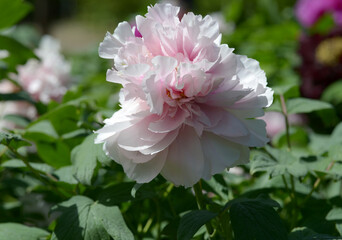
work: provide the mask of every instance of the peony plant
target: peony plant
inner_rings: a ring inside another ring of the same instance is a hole
[[[167,239],[286,240],[342,239],[342,207],[341,195],[342,163],[341,84],[337,82],[323,93],[322,98],[330,102],[305,98],[299,89],[298,58],[298,45],[300,28],[290,10],[295,7],[288,0],[239,1],[196,1],[186,4],[194,12],[208,13],[221,8],[224,20],[237,26],[232,33],[220,35],[219,27],[213,16],[203,17],[168,4],[158,4],[149,7],[147,15],[137,16],[134,22],[121,22],[113,33],[108,33],[98,49],[98,42],[92,47],[67,53],[70,64],[62,57],[57,40],[44,37],[38,49],[28,48],[29,39],[34,39],[30,17],[25,20],[25,26],[12,26],[34,8],[24,0],[0,0],[0,110],[11,127],[0,128],[0,240],[30,240],[34,239],[55,240],[128,240]],[[75,7],[83,6],[84,16],[96,16],[96,28],[104,27],[101,15],[129,19],[138,9],[145,9],[144,1],[118,1],[104,0],[98,9],[95,1],[79,1]],[[323,41],[311,55],[317,57],[315,75],[326,78],[330,75],[318,64],[333,64],[331,74],[338,74],[339,39],[331,38]],[[78,30],[88,24],[79,25],[73,22],[67,25],[65,40],[72,39],[70,34],[88,34]],[[39,113],[33,119],[22,116],[30,110],[29,105]],[[62,6],[65,10],[66,3],[45,1],[46,6]],[[70,67],[73,79],[79,79],[70,86]],[[307,92],[315,93],[313,87],[306,87]],[[336,51],[329,55],[331,45]],[[21,108],[13,107],[22,102]]]

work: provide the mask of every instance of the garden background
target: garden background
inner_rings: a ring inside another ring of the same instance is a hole
[[[126,176],[121,166],[105,156],[101,145],[94,145],[95,131],[103,127],[103,121],[119,109],[119,95],[120,85],[106,82],[106,72],[113,63],[98,56],[98,47],[107,31],[112,33],[119,22],[127,21],[134,25],[134,16],[145,14],[148,6],[157,2],[144,0],[48,0],[0,0],[0,230],[0,240],[57,239],[61,240],[134,239],[194,239],[281,240],[341,239],[342,229],[342,24],[333,14],[341,14],[342,8],[321,10],[311,24],[301,21],[301,13],[295,0],[195,0],[171,2],[181,7],[183,13],[190,11],[204,16],[208,14],[219,21],[223,41],[237,53],[260,61],[260,66],[266,73],[268,84],[274,91],[274,99],[265,116],[270,143],[263,148],[252,148],[249,164],[239,166],[215,175],[208,181],[201,181],[202,200],[198,210],[194,189],[175,186],[160,175],[147,184],[137,184]],[[60,42],[63,61],[68,62],[64,96],[41,98],[34,96],[18,79],[20,66],[24,66],[29,60],[43,58],[35,51],[44,35],[50,35]],[[312,0],[304,12],[317,11],[313,2],[330,2],[323,0]],[[208,230],[208,223],[216,230]]]

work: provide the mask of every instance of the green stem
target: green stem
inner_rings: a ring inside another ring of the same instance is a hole
[[[202,195],[202,190],[201,179],[200,181],[196,183],[193,187],[195,194],[197,203],[200,210],[206,210],[206,205],[203,194]],[[207,232],[209,233],[209,237],[214,231],[213,228],[210,222],[208,222],[207,224],[206,222],[206,226]]]
[[[232,227],[230,221],[230,217],[228,213],[227,215],[227,219],[226,219],[228,222],[227,231],[226,229],[226,234],[227,240],[233,240]]]
[[[296,194],[294,179],[293,175],[290,174],[290,176],[291,192],[289,189],[286,182],[284,175],[282,176],[286,187],[290,194],[291,201],[293,204],[293,219],[292,223],[294,227],[296,220],[297,222],[298,214],[298,210],[297,212],[298,206]],[[288,151],[291,151],[290,129],[290,127],[287,109],[285,99],[283,95],[281,93],[280,97],[282,112],[284,117],[286,129],[286,136]]]
[[[289,190],[288,184],[284,175],[282,175],[282,179],[283,181],[287,192],[290,193],[290,188]],[[292,199],[291,193],[290,195],[291,199]]]
[[[284,116],[286,128],[286,136],[288,149],[290,150],[291,148],[290,134],[289,131],[290,127],[289,123],[287,110],[285,100],[283,95],[280,95],[280,99],[281,103],[282,112]]]
[[[294,205],[297,209],[298,205],[297,202],[296,193],[294,179],[293,175],[290,174],[291,189],[292,191]]]
[[[310,192],[306,197],[302,203],[303,204],[305,204],[310,198],[314,192],[318,187],[320,184],[322,180],[322,178],[317,178]],[[326,169],[326,171],[330,171],[331,169],[334,165],[335,161],[332,161],[328,166]]]
[[[8,146],[7,146],[9,150],[10,150],[20,159],[24,162],[24,163],[37,178],[38,179],[42,182],[53,188],[56,192],[58,194],[63,198],[67,196],[64,192],[59,190],[55,185],[45,178],[41,176],[44,175],[54,182],[58,182],[58,179],[57,179],[53,176],[52,175],[36,169],[32,167],[27,158],[19,153],[17,150]]]

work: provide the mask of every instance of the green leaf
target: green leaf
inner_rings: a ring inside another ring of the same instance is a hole
[[[337,147],[335,146],[340,146],[342,143],[342,137],[341,139],[342,133],[342,123],[339,123],[335,128],[332,133],[331,135],[325,135],[313,134],[315,133],[310,134],[310,141],[309,146],[311,151],[316,154],[319,155],[326,153],[324,152],[329,152],[330,149],[334,154],[338,154],[335,148]]]
[[[340,237],[336,237],[323,234],[319,234],[305,227],[300,227],[302,228],[295,228],[289,235],[288,240],[336,240],[341,239]]]
[[[15,223],[1,223],[0,226],[0,239],[7,240],[35,240],[46,239],[49,234],[50,233],[42,229],[33,227],[29,227],[21,224]]]
[[[336,81],[338,82],[333,83],[326,88],[322,95],[321,99],[327,102],[329,102],[333,104],[337,104],[342,103],[342,95],[340,94],[342,91],[342,80]]]
[[[341,139],[342,133],[342,122],[338,124],[333,131],[331,135],[330,146],[336,145],[338,144],[342,144],[342,137]]]
[[[20,135],[16,134],[12,134],[8,133],[0,132],[0,144],[3,144],[10,147],[11,148],[15,149],[19,148],[23,146],[30,146],[31,144],[24,140]]]
[[[342,223],[336,223],[335,225],[337,230],[342,237]]]
[[[4,0],[0,0],[0,7],[1,11],[0,18],[0,29],[6,28],[12,26],[25,16],[31,11],[32,7],[30,3],[20,0],[10,0],[12,1]]]
[[[115,205],[119,204],[123,202],[132,201],[138,201],[144,199],[149,199],[154,198],[158,195],[157,194],[155,190],[156,189],[151,186],[152,183],[145,184],[141,184],[138,189],[134,189],[137,185],[136,183],[132,182],[121,182],[121,183],[113,185],[109,187],[103,188],[98,197],[100,203],[102,203],[106,205]],[[135,191],[134,195],[132,192]]]
[[[335,21],[333,16],[330,12],[321,16],[316,23],[312,26],[310,30],[311,34],[317,34],[324,35],[330,33],[331,31],[335,26]]]
[[[232,204],[230,210],[230,217],[235,239],[242,240],[276,240],[287,240],[287,232],[285,227],[277,213],[269,203],[270,202],[263,202],[263,199],[246,199],[238,201]]]
[[[8,114],[3,117],[3,118],[6,122],[7,121],[14,123],[14,124],[23,128],[24,128],[30,123],[30,119],[29,119],[26,117],[20,115],[12,114]]]
[[[34,102],[28,93],[23,91],[19,91],[21,92],[11,93],[0,93],[0,101],[27,101],[33,103],[35,103]],[[1,39],[1,35],[0,37]]]
[[[106,205],[116,205],[120,203],[128,201],[133,200],[133,197],[131,193],[131,189],[135,186],[135,182],[123,182],[103,189],[100,193],[98,198],[100,203],[102,203]]]
[[[7,161],[0,165],[3,167],[12,168],[25,168],[27,167],[25,163],[22,160],[18,159],[12,159]],[[50,166],[46,164],[42,163],[30,163],[30,164],[34,169],[47,173],[52,173],[54,169]]]
[[[217,213],[215,213],[205,210],[196,210],[188,213],[183,216],[180,220],[179,227],[177,233],[177,239],[180,240],[191,240],[194,235],[200,228],[202,226],[208,222],[212,219],[217,216]]]
[[[131,194],[134,199],[136,196],[136,192],[145,184],[141,183],[136,183],[131,190]]]
[[[59,139],[58,139],[53,142],[46,142],[40,141],[36,142],[37,151],[42,160],[48,164],[56,168],[69,165],[71,164],[70,157],[70,150],[68,145],[63,141]]]
[[[111,237],[116,240],[132,240],[134,239],[133,235],[126,225],[118,207],[114,206],[105,206],[86,197],[82,196],[75,196],[67,201],[60,204],[52,209],[53,212],[57,211],[63,213],[57,220],[57,224],[51,240],[92,240],[97,239],[106,240],[110,240]]]
[[[342,220],[342,208],[334,208],[330,210],[326,217],[326,220],[333,221],[338,221]]]
[[[56,131],[53,126],[49,120],[45,120],[37,122],[36,122],[29,127],[26,132],[24,136],[29,139],[34,140],[32,141],[37,141],[54,142],[59,137]]]
[[[332,107],[332,105],[326,102],[321,101],[317,100],[310,99],[304,98],[295,98],[287,100],[286,106],[287,104],[287,110],[288,114],[304,113],[308,113],[319,110],[327,109],[331,109]]]
[[[289,173],[297,177],[301,177],[306,175],[308,171],[305,165],[300,162],[299,159],[292,155],[292,153],[286,150],[276,149],[266,145],[265,148],[269,154],[259,151],[255,152],[254,156],[251,162],[251,173],[253,174],[257,172],[266,172],[272,177],[285,174],[285,173]]]
[[[2,50],[6,50],[9,52],[9,56],[1,60],[1,61],[6,63],[6,65],[7,65],[5,69],[0,69],[0,77],[2,76],[3,78],[7,77],[7,73],[10,72],[16,72],[17,65],[24,64],[28,59],[35,58],[35,56],[32,50],[13,39],[9,37],[0,35],[0,45]],[[18,94],[2,94],[0,95],[0,99],[9,98],[17,98],[12,100],[20,100],[21,97],[23,99],[21,100],[26,100],[32,102],[32,99],[29,98],[27,94],[22,93]],[[6,0],[5,0],[5,2],[11,2]],[[5,8],[0,8],[1,9],[3,10]]]
[[[287,98],[294,97],[298,97],[299,95],[299,86],[296,84],[289,84],[285,85],[282,85],[273,87],[274,93],[274,94],[279,95],[285,95],[283,96]]]
[[[77,184],[78,182],[75,178],[73,174],[74,174],[74,170],[73,166],[64,166],[55,171],[54,174],[58,177],[59,181],[64,182],[71,184]]]
[[[97,159],[102,163],[106,164],[111,161],[105,154],[102,148],[102,144],[95,144],[94,141],[96,136],[93,134],[86,137],[82,144],[74,148],[71,154],[72,161],[74,166],[74,170],[75,176],[82,184],[90,185],[93,174],[97,164]]]

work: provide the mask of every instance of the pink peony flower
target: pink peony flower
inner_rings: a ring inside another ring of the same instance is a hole
[[[296,6],[296,14],[297,18],[302,25],[306,27],[310,27],[315,24],[322,15],[326,13],[332,13],[335,20],[336,24],[341,25],[342,25],[342,1],[340,0],[299,0]]]
[[[234,54],[232,49],[225,44],[220,44],[219,25],[209,16],[204,17],[190,13],[185,14],[180,20],[178,16],[179,8],[168,4],[158,4],[149,8],[146,16],[136,16],[137,28],[142,37],[136,37],[132,28],[127,22],[120,23],[113,34],[108,33],[99,48],[99,55],[103,58],[114,60],[113,68],[107,71],[107,81],[122,84],[120,95],[121,110],[117,111],[111,118],[105,120],[105,126],[97,132],[96,143],[104,143],[104,152],[122,166],[126,174],[139,183],[149,182],[159,174],[176,185],[191,186],[202,178],[209,179],[212,175],[222,172],[225,168],[248,162],[249,156],[249,147],[260,147],[265,145],[268,140],[265,129],[265,122],[254,118],[264,115],[263,108],[269,106],[273,99],[273,92],[267,85],[265,74],[260,68],[257,61]]]
[[[40,58],[40,61],[36,59],[31,59],[23,66],[18,66],[18,81],[21,85],[35,100],[47,103],[51,100],[60,101],[67,90],[68,85],[70,81],[70,64],[64,60],[63,56],[60,53],[60,45],[56,40],[48,36],[44,36],[41,41],[39,48],[35,50],[35,54]]]

